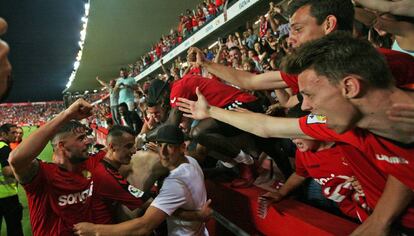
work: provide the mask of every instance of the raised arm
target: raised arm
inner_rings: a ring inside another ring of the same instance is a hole
[[[96,79],[98,82],[100,84],[106,88],[108,89],[111,87],[108,85],[109,84],[99,79],[99,76],[97,76]]]
[[[170,77],[170,73],[166,70],[163,62],[163,59],[160,59],[160,63],[163,73],[167,75],[169,77]]]
[[[247,90],[264,90],[280,88],[286,88],[288,87],[282,78],[280,72],[278,71],[267,72],[262,74],[255,74],[225,66],[220,64],[204,60],[204,55],[200,49],[193,47],[188,50],[188,54],[196,53],[196,63],[201,66],[205,68],[209,72],[226,81]]]
[[[7,90],[8,86],[8,81],[10,77],[11,69],[11,65],[8,59],[9,47],[7,43],[0,39],[0,98],[3,97]],[[6,21],[1,18],[0,19],[0,35],[3,35],[7,30],[7,25]]]
[[[395,0],[391,1],[387,0],[354,0],[358,3],[362,5],[367,8],[378,11],[383,12],[390,13],[396,15],[410,16],[413,17],[414,15],[414,1],[410,0]]]
[[[172,125],[177,126],[180,124],[182,117],[182,113],[177,107],[175,108],[171,108],[168,119],[167,119],[165,123],[168,124]]]
[[[211,117],[240,129],[258,136],[267,138],[271,137],[290,138],[299,138],[312,139],[312,138],[304,134],[302,130],[300,129],[298,119],[292,118],[281,118],[273,117],[258,113],[246,112],[247,113],[230,111],[209,105],[204,97],[197,88],[196,92],[198,97],[197,102],[182,98],[178,98],[179,102],[178,105],[180,110],[185,113],[184,116],[199,120]]]
[[[17,180],[22,183],[27,183],[36,175],[38,163],[35,159],[41,152],[55,133],[59,129],[61,125],[70,120],[75,119],[79,120],[87,117],[91,115],[92,107],[91,105],[82,99],[78,99],[78,100],[52,120],[42,126],[27,138],[20,143],[14,151],[12,151],[9,157],[9,162],[12,169]]]

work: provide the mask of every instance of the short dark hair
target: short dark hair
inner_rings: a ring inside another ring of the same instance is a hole
[[[84,125],[78,121],[74,120],[70,120],[62,125],[59,129],[53,136],[51,139],[51,143],[54,150],[55,150],[55,142],[57,138],[62,136],[64,134],[70,133],[74,133],[79,129],[83,129],[88,130],[88,128]]]
[[[124,103],[121,103],[117,106],[122,107],[123,107],[127,109],[128,111],[128,107],[127,103],[123,102]]]
[[[13,124],[7,123],[6,123],[0,126],[0,133],[6,133],[6,134],[10,132],[11,128],[17,128],[17,126]]]
[[[387,88],[393,85],[394,81],[384,57],[367,41],[353,38],[350,33],[338,31],[327,35],[320,39],[306,43],[293,53],[284,58],[281,69],[290,74],[298,74],[307,69],[313,69],[319,75],[326,76],[331,83],[336,84],[348,75],[358,75],[371,86],[378,88]]]
[[[326,18],[330,15],[336,16],[338,25],[338,30],[348,31],[352,32],[353,28],[353,24],[355,12],[354,7],[351,0],[294,0],[289,4],[288,9],[289,18],[299,9],[305,6],[310,6],[310,11],[312,16],[316,18],[319,25],[323,23]]]
[[[107,138],[112,137],[120,137],[125,133],[129,134],[133,136],[136,136],[136,132],[132,129],[130,127],[118,125],[114,125],[109,131],[107,137]]]

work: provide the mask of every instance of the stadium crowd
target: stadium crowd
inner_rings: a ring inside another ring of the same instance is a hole
[[[120,69],[118,78],[107,81],[97,77],[97,83],[105,88],[99,92],[82,95],[72,95],[66,98],[67,108],[18,145],[14,152],[1,150],[16,138],[15,126],[2,125],[0,132],[4,145],[0,150],[4,178],[13,178],[23,185],[29,201],[31,224],[34,235],[145,235],[155,232],[162,235],[162,222],[166,220],[168,235],[209,235],[205,223],[212,214],[204,182],[204,177],[218,181],[231,178],[231,188],[248,188],[257,183],[264,162],[269,161],[279,170],[279,177],[272,176],[267,182],[272,190],[258,197],[257,215],[265,219],[268,207],[290,196],[360,224],[351,235],[414,235],[413,184],[414,83],[414,5],[412,1],[351,0],[296,0],[271,3],[266,13],[258,17],[258,24],[250,24],[240,32],[232,32],[218,40],[217,45],[211,48],[189,48],[186,59],[178,58],[167,66],[161,62],[163,74],[137,83],[134,77],[222,11],[225,4],[221,1],[206,0],[195,10],[181,15],[178,29],[165,36],[135,65]],[[35,114],[33,122],[47,114],[51,115],[61,110],[61,104],[38,111],[36,106],[21,109],[6,107],[0,109],[4,123],[24,122],[25,117]],[[96,143],[88,137],[90,124],[107,128],[109,132],[96,153],[91,154],[88,147]],[[50,140],[53,148],[53,163],[46,163],[36,158]],[[120,214],[117,202],[125,206]]]
[[[197,6],[197,8],[192,10],[188,9],[184,13],[179,16],[179,21],[178,26],[170,30],[169,34],[165,35],[162,35],[159,41],[153,45],[149,52],[144,55],[134,64],[129,65],[132,72],[136,75],[140,73],[147,68],[153,63],[162,58],[162,56],[169,52],[186,39],[202,28],[204,25],[212,20],[224,10],[227,6],[223,0],[205,0]],[[230,0],[227,4],[232,4],[235,0]]]
[[[2,118],[2,123],[8,123],[15,124],[21,126],[28,126],[44,124],[47,121],[51,119],[65,108],[63,102],[44,102],[40,103],[15,104],[7,106],[0,106],[0,115]]]

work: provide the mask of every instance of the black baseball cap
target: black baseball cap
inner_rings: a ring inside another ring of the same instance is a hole
[[[160,143],[177,144],[182,144],[184,141],[184,135],[180,128],[176,126],[172,125],[163,125],[157,130],[156,142]]]

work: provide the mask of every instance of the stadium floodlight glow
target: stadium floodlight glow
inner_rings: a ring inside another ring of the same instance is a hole
[[[74,63],[74,68],[69,78],[69,80],[67,84],[66,83],[66,88],[69,88],[72,84],[73,80],[74,80],[78,69],[80,65],[80,63],[82,56],[82,51],[85,43],[87,28],[89,11],[90,7],[90,3],[89,2],[84,5],[85,9],[85,14],[81,19],[82,23],[83,22],[82,26],[82,30],[80,32],[80,40],[78,43],[78,44],[80,48],[76,57],[76,61]]]
[[[80,33],[81,38],[80,36],[81,41],[84,41],[86,37],[86,31],[84,30],[83,29]]]
[[[92,91],[95,93],[97,93],[99,91],[95,89],[95,90]]]
[[[79,68],[80,62],[79,61],[75,61],[74,66],[74,70],[77,70]]]
[[[215,42],[208,47],[208,49],[211,49],[218,44],[218,41]]]
[[[87,3],[85,5],[85,15],[88,16],[90,7],[90,5],[91,4]]]
[[[81,60],[82,56],[82,51],[80,50],[77,55],[76,60],[79,61]]]

